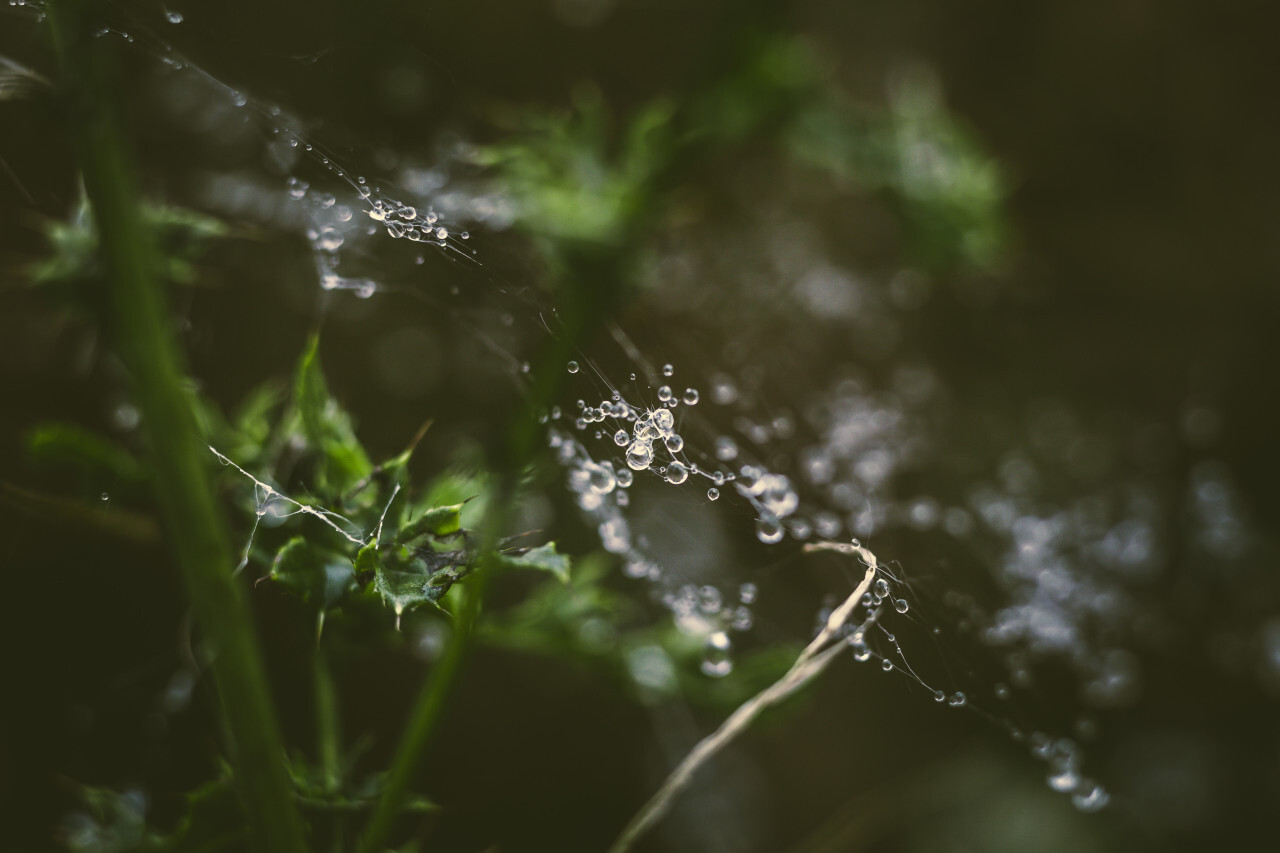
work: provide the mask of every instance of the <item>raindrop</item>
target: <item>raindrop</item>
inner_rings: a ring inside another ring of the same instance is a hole
[[[686,405],[696,405],[699,401],[700,395],[697,389],[691,388],[687,388],[684,393],[683,400]]]
[[[909,603],[904,599],[897,599],[894,605],[897,612],[904,615],[909,609]]]
[[[716,631],[708,636],[701,665],[702,672],[708,676],[718,678],[726,676],[732,671],[733,665],[731,654],[732,644],[727,634],[723,631]]]
[[[667,402],[671,400],[673,396],[673,392],[669,386],[663,385],[658,390],[658,398],[663,402]]]
[[[1079,780],[1078,774],[1069,766],[1062,768],[1048,776],[1047,781],[1050,787],[1055,791],[1061,793],[1065,793],[1073,790],[1077,787]]]
[[[579,372],[579,364],[575,361],[569,361],[567,365],[568,372],[571,374],[575,374]]]
[[[652,444],[638,440],[631,443],[627,452],[626,459],[628,466],[634,470],[643,470],[648,468],[653,459]]]
[[[962,692],[956,692],[949,698],[949,705],[953,707],[959,707],[964,706],[967,700],[965,694]]]
[[[674,417],[668,410],[662,409],[652,413],[652,425],[660,433],[665,434],[670,433],[674,425]]]
[[[343,245],[344,239],[343,235],[331,227],[326,227],[320,233],[317,239],[317,246],[324,251],[332,252],[337,250]]]
[[[670,377],[674,374],[674,369],[672,364],[665,364],[662,369],[663,376]]]
[[[585,469],[589,479],[589,484],[592,491],[598,494],[606,494],[614,490],[617,483],[615,475],[607,462],[603,464],[588,463]]]
[[[624,429],[619,429],[614,435],[614,441],[617,446],[626,446],[630,440],[630,434]]]
[[[1072,797],[1072,804],[1081,811],[1090,812],[1097,811],[1105,807],[1109,801],[1109,793],[1102,787],[1096,784],[1081,782]]]
[[[182,13],[175,11],[166,11],[166,18],[170,24],[179,24],[184,21],[184,17]]]
[[[770,515],[758,519],[756,523],[756,534],[758,539],[765,544],[775,544],[783,539],[784,531],[782,524],[776,517]]]
[[[707,496],[709,500],[714,501],[718,499],[720,495],[719,489],[712,487],[707,490]]]
[[[678,461],[673,461],[667,466],[665,478],[670,483],[678,485],[686,481],[688,477],[688,468]]]

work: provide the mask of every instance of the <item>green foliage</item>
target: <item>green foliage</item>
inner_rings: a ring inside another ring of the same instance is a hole
[[[532,232],[557,240],[615,243],[645,197],[654,174],[664,166],[672,146],[670,122],[672,105],[660,101],[647,106],[629,121],[615,144],[610,138],[610,116],[598,90],[581,88],[575,95],[573,112],[556,114],[528,111],[504,118],[517,132],[510,141],[490,145],[476,152],[475,162],[495,170],[505,191],[516,201],[522,220]]]
[[[659,192],[696,181],[704,158],[719,158],[753,141],[771,142],[796,161],[835,176],[848,189],[877,195],[900,221],[909,260],[936,272],[964,265],[988,268],[998,261],[1009,237],[1003,211],[1006,183],[997,163],[944,107],[929,80],[921,74],[905,74],[884,108],[851,104],[829,85],[806,42],[772,37],[748,46],[736,70],[693,94],[683,105],[661,98],[641,107],[630,117],[612,117],[596,90],[580,90],[569,113],[527,110],[502,118],[511,133],[506,141],[478,149],[475,161],[492,169],[498,186],[516,201],[524,228],[547,240],[553,254],[557,243],[583,240],[612,245],[624,240],[628,228]]]
[[[145,482],[146,476],[140,463],[133,453],[113,440],[75,424],[63,423],[46,423],[32,428],[27,435],[27,452],[32,461],[44,467],[74,471],[100,481],[136,485]]]
[[[464,503],[430,507],[413,521],[402,526],[396,537],[397,544],[409,544],[424,537],[438,537],[449,536],[459,532],[461,528],[461,513]]]
[[[313,335],[308,341],[297,370],[294,388],[293,410],[300,428],[299,432],[317,457],[315,487],[322,493],[333,492],[344,493],[367,478],[372,473],[372,464],[357,438],[350,418],[329,393],[321,367],[318,351],[319,335]]]
[[[556,551],[554,543],[548,543],[519,553],[515,552],[502,552],[497,555],[497,564],[510,568],[530,568],[549,572],[562,581],[568,582],[570,573],[569,557]]]
[[[34,285],[46,287],[76,300],[92,299],[92,293],[100,291],[104,273],[93,214],[83,188],[75,210],[67,221],[48,221],[45,226],[45,237],[49,245],[49,255],[31,269],[30,279]],[[226,236],[227,228],[220,220],[183,208],[144,205],[141,210],[142,224],[162,261],[160,272],[162,278],[171,283],[188,285],[196,282],[197,272],[195,264],[213,242]]]

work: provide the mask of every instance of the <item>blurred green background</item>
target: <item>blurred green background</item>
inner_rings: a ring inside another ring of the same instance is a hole
[[[400,451],[427,417],[437,421],[414,464],[431,473],[468,447],[494,445],[511,410],[519,367],[542,339],[533,315],[556,299],[568,239],[607,246],[627,297],[617,320],[653,363],[672,362],[707,394],[713,373],[730,371],[764,411],[801,412],[851,371],[871,384],[892,382],[902,366],[927,365],[940,392],[918,415],[951,426],[925,461],[900,472],[899,495],[962,496],[1029,440],[1038,412],[1067,410],[1092,450],[1042,469],[1042,502],[1125,489],[1135,475],[1164,502],[1156,568],[1128,586],[1131,634],[1099,637],[1141,661],[1141,692],[1114,707],[1091,707],[1069,663],[1047,658],[1012,709],[991,699],[1001,664],[945,596],[958,589],[990,611],[1000,607],[999,550],[887,523],[866,541],[920,582],[921,618],[901,632],[912,661],[971,693],[979,713],[943,709],[906,681],[847,664],[717,760],[647,844],[649,850],[939,851],[1272,849],[1267,817],[1280,797],[1280,582],[1276,570],[1275,335],[1280,276],[1280,124],[1273,101],[1280,63],[1259,3],[636,2],[613,0],[451,4],[330,2],[111,4],[118,80],[148,201],[209,213],[221,232],[170,277],[192,374],[208,401],[229,412],[264,380],[286,381],[318,316],[328,380],[379,459]],[[6,850],[56,847],[85,784],[143,792],[161,824],[178,814],[178,797],[215,774],[217,726],[201,686],[190,704],[165,705],[186,650],[186,611],[146,494],[121,463],[89,475],[28,454],[26,437],[37,424],[66,420],[132,443],[124,378],[79,290],[32,286],[36,266],[50,255],[93,267],[69,236],[51,247],[49,223],[72,221],[80,198],[61,102],[39,81],[0,102],[0,477],[4,488],[0,801]],[[602,850],[675,761],[730,708],[724,697],[643,703],[581,662],[491,644],[472,661],[421,787],[447,808],[423,822],[424,850]],[[516,206],[470,228],[478,263],[403,242],[361,243],[348,262],[387,286],[372,300],[321,298],[308,244],[280,192],[289,173],[342,190],[313,158],[294,159],[268,134],[270,104],[345,167],[390,185],[416,175],[423,196],[500,197]],[[840,591],[840,577],[752,548],[749,513],[723,499],[712,522],[672,498],[655,497],[656,526],[694,537],[763,591],[748,649],[803,643],[824,593]],[[374,735],[363,762],[384,767],[424,666],[409,640],[389,654],[364,656],[339,679],[347,733]],[[253,595],[288,744],[311,743],[308,677],[297,664],[311,635],[280,595]],[[1085,815],[1044,784],[1044,769],[1003,726],[1074,733],[1083,743],[1088,772],[1112,791],[1109,809]],[[1189,487],[1207,470],[1233,487],[1232,547],[1197,545]],[[24,8],[0,9],[0,55],[54,80],[42,25]],[[547,483],[533,517],[576,555],[597,547],[564,491]],[[790,287],[812,261],[858,273],[858,298]],[[157,62],[167,44],[253,102],[238,110],[220,88]],[[583,347],[617,381],[635,367],[600,330]],[[609,587],[663,620],[640,586],[611,572]],[[918,135],[949,177],[911,165]],[[624,140],[647,120],[659,129],[633,151]],[[252,513],[228,512],[238,544]]]

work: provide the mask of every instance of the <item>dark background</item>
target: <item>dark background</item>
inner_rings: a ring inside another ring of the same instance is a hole
[[[1082,815],[1042,783],[1043,766],[983,715],[946,712],[904,681],[850,666],[835,671],[805,703],[761,727],[712,766],[650,845],[667,850],[968,850],[1271,849],[1268,817],[1280,795],[1275,669],[1256,638],[1275,613],[1275,384],[1280,178],[1274,30],[1257,3],[823,2],[784,4],[765,13],[733,3],[619,3],[596,24],[576,27],[548,3],[232,3],[186,8],[184,24],[166,28],[153,7],[127,8],[216,77],[307,118],[314,135],[356,158],[384,149],[430,155],[441,135],[492,136],[483,112],[494,104],[566,105],[574,84],[592,80],[618,116],[660,95],[680,96],[713,72],[717,48],[748,15],[810,40],[836,86],[871,104],[883,101],[886,79],[906,61],[933,66],[949,106],[1007,171],[1014,242],[1004,267],[978,277],[993,296],[939,299],[911,332],[957,397],[1009,424],[1046,393],[1099,420],[1176,419],[1190,404],[1211,406],[1222,426],[1210,446],[1179,450],[1175,470],[1209,456],[1226,464],[1243,497],[1256,547],[1247,559],[1205,576],[1195,555],[1173,549],[1158,585],[1143,592],[1170,629],[1142,651],[1143,695],[1129,707],[1102,715],[1100,735],[1085,748],[1089,771],[1113,792],[1110,809]],[[74,803],[74,783],[145,787],[158,807],[211,774],[216,737],[205,694],[178,715],[161,712],[158,698],[182,654],[184,608],[164,550],[54,519],[7,491],[0,526],[3,559],[0,782],[7,850],[43,850]],[[601,849],[673,763],[719,716],[678,707],[645,709],[567,664],[482,650],[458,695],[425,788],[451,807],[428,838],[434,850]],[[23,459],[21,434],[34,423],[61,418],[109,429],[120,377],[88,326],[24,287],[24,266],[41,252],[37,218],[65,218],[75,198],[73,162],[54,106],[39,101],[0,103],[0,153],[12,175],[0,175],[0,370],[7,402],[0,412],[0,463],[5,483],[65,496],[112,493],[111,507],[149,516],[145,498],[35,470]],[[287,374],[314,317],[303,245],[294,237],[255,232],[201,267],[208,284],[183,305],[192,371],[213,400],[229,406],[260,381]],[[327,369],[371,447],[393,453],[429,411],[457,412],[443,435],[483,432],[500,403],[458,369],[410,405],[387,408],[364,353],[380,332],[412,316],[451,341],[466,336],[426,307],[377,302],[326,325]],[[241,167],[260,143],[202,125],[165,96],[143,48],[120,53],[147,190],[175,202],[191,198],[202,173]],[[422,666],[402,653],[343,674],[347,731],[379,733],[371,761],[386,756]],[[306,683],[293,660],[304,639],[283,601],[257,596],[288,741],[309,743]],[[673,317],[640,298],[622,325],[696,363],[699,345],[672,333],[672,323],[715,327],[714,317]],[[1029,725],[1070,726],[1079,707],[1070,675],[1050,671],[1023,716]],[[4,9],[0,52],[52,76],[40,26]],[[502,234],[476,235],[492,280],[537,276],[528,251]],[[813,611],[813,588],[777,590],[762,638],[791,639]],[[900,531],[871,543],[908,566],[942,565],[948,556]],[[429,259],[430,288],[474,280],[474,270]],[[981,651],[958,653],[990,689]],[[393,79],[417,80],[407,101]]]

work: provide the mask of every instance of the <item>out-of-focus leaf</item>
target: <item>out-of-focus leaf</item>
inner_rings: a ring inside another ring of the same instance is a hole
[[[37,91],[47,91],[53,88],[48,79],[31,69],[6,57],[0,56],[0,102],[16,100],[33,96]]]
[[[83,193],[76,211],[68,222],[52,221],[45,226],[45,235],[50,247],[50,255],[31,269],[31,282],[40,285],[50,285],[66,290],[75,298],[91,301],[94,292],[82,289],[98,281],[102,274],[96,230],[88,203]],[[197,212],[180,208],[147,206],[142,209],[144,222],[157,246],[164,277],[171,282],[190,285],[196,278],[195,262],[214,240],[225,236],[227,229],[221,221]]]
[[[228,771],[223,778],[209,782],[187,795],[188,812],[176,829],[157,849],[172,853],[201,853],[239,848],[248,837],[248,829]]]
[[[400,544],[409,544],[415,540],[428,535],[437,537],[448,536],[461,530],[461,511],[464,505],[460,503],[455,505],[438,506],[427,509],[422,515],[404,525],[397,535],[396,541]]]
[[[501,552],[494,556],[499,564],[509,568],[531,568],[550,572],[564,582],[568,582],[570,577],[570,560],[568,556],[557,552],[554,541],[520,553]]]
[[[64,423],[45,423],[32,428],[27,435],[27,449],[32,460],[43,466],[71,469],[81,473],[110,479],[116,482],[137,484],[145,481],[146,477],[139,461],[125,448],[108,438],[74,424]]]
[[[299,420],[303,437],[320,456],[316,487],[322,492],[343,494],[370,475],[372,464],[355,434],[350,418],[330,395],[322,370],[318,350],[319,338],[313,335],[308,342],[298,366],[294,388],[294,407]]]
[[[610,244],[615,242],[643,199],[654,172],[665,162],[669,135],[667,126],[672,110],[663,103],[643,112],[624,132],[624,143],[617,152],[609,149],[610,116],[597,90],[583,89],[576,92],[574,110],[567,115],[553,116],[525,113],[516,119],[521,131],[512,142],[480,148],[474,159],[493,168],[506,193],[515,200],[522,221],[529,230],[552,238]]]

